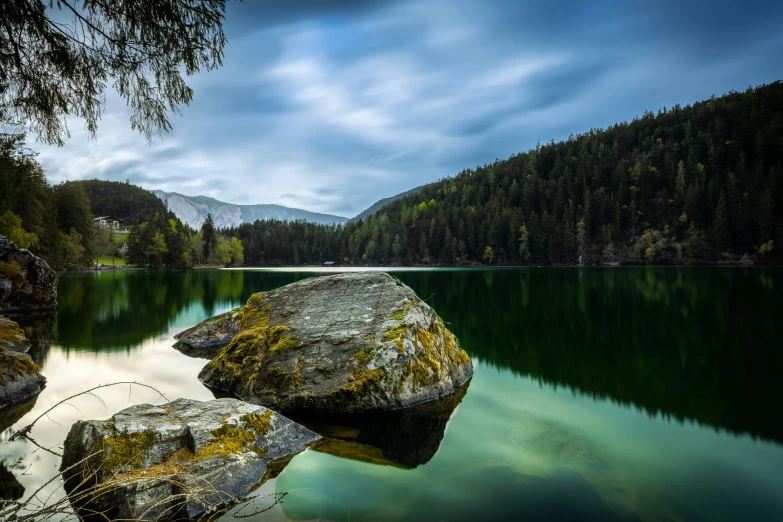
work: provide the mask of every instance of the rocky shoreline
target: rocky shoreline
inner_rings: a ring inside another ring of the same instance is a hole
[[[26,352],[30,347],[30,342],[23,331],[16,322],[10,320],[0,315],[0,409],[5,408],[29,400],[41,392],[47,380],[41,375],[37,366]]]
[[[21,313],[37,312],[54,308],[57,302],[57,277],[45,261],[25,249],[17,248],[15,243],[0,235],[0,313],[14,312]],[[16,322],[0,315],[0,409],[26,401],[37,395],[44,387],[46,380],[39,372],[39,368],[26,353],[31,345],[24,332]]]

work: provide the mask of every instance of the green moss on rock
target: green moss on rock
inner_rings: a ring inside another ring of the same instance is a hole
[[[267,409],[263,414],[249,414],[243,417],[242,419],[246,424],[254,429],[259,436],[267,434],[271,426],[271,420],[272,410]]]
[[[29,356],[17,352],[6,347],[0,346],[0,386],[5,386],[10,382],[12,382],[19,378],[32,374],[39,374],[39,366],[31,360]]]
[[[195,460],[201,460],[217,456],[225,458],[233,454],[240,454],[249,449],[255,452],[260,456],[264,456],[267,452],[267,448],[260,448],[256,443],[257,438],[266,434],[270,428],[272,411],[267,409],[263,414],[249,414],[242,416],[237,424],[224,423],[220,428],[212,432],[214,439],[194,455]]]
[[[132,433],[124,433],[112,437],[108,437],[103,440],[104,448],[103,469],[113,474],[119,471],[129,471],[142,469],[143,465],[144,452],[152,447],[155,441],[155,433],[151,431],[143,431]]]
[[[0,345],[11,346],[28,343],[24,330],[21,329],[18,324],[10,320],[0,314]]]
[[[241,330],[262,326],[267,326],[269,322],[269,315],[272,310],[272,306],[267,301],[263,293],[252,294],[242,311],[242,316],[240,322]]]

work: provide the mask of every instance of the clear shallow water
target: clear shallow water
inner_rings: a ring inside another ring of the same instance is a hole
[[[400,520],[783,520],[783,407],[781,403],[783,268],[531,268],[502,270],[407,270],[394,273],[436,309],[474,360],[475,375],[455,412],[420,411],[391,418],[306,420],[336,439],[333,445],[295,456],[278,478],[265,484],[259,492],[290,491],[283,504],[259,520]],[[60,304],[55,316],[21,320],[38,342],[31,352],[49,381],[39,399],[0,420],[0,426],[25,424],[58,400],[96,384],[133,379],[159,388],[170,398],[210,399],[213,395],[195,378],[206,361],[187,357],[172,349],[173,335],[203,319],[242,304],[252,292],[271,289],[315,274],[301,271],[212,271],[69,274],[60,279]],[[5,443],[13,427],[6,428],[0,447],[0,496],[11,498],[31,493],[54,474],[59,460],[24,441]],[[71,424],[79,418],[104,418],[129,405],[129,389],[125,387],[101,392],[107,407],[90,398],[81,398],[38,424],[32,434],[43,447],[60,445]],[[162,401],[151,392],[133,389],[130,403]]]

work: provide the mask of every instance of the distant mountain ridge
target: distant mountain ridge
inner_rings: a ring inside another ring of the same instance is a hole
[[[183,222],[196,229],[201,227],[208,214],[212,215],[215,225],[219,228],[236,227],[243,223],[252,223],[258,220],[276,219],[283,221],[290,221],[303,220],[313,223],[324,224],[343,224],[349,221],[347,217],[318,213],[272,204],[240,205],[223,202],[206,196],[188,196],[173,192],[165,192],[158,189],[151,192],[168,204],[168,208]]]
[[[360,220],[365,221],[369,216],[374,214],[387,205],[395,201],[412,194],[418,193],[426,185],[422,185],[409,190],[390,197],[379,200],[356,216],[350,219],[349,222],[356,222]]]

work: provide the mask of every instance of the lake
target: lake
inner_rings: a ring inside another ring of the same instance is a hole
[[[347,426],[322,424],[322,431],[335,437],[335,444],[296,455],[278,477],[261,487],[258,493],[289,492],[283,501],[257,520],[541,520],[783,521],[783,307],[783,268],[674,267],[532,268],[512,269],[409,269],[392,272],[439,313],[474,361],[475,374],[458,405],[444,415],[421,408]],[[211,316],[242,305],[252,292],[269,290],[318,273],[290,270],[139,271],[65,274],[60,279],[58,308],[54,315],[17,318],[36,341],[31,353],[49,382],[37,400],[0,415],[0,498],[28,496],[54,475],[60,459],[23,440],[8,443],[9,434],[63,398],[98,384],[131,379],[157,387],[171,400],[182,396],[205,401],[214,397],[196,378],[206,361],[188,357],[171,348],[175,334]],[[57,451],[72,423],[81,418],[104,419],[130,404],[164,402],[152,391],[124,386],[101,391],[105,406],[93,397],[80,397],[39,422],[31,434],[40,445]],[[43,490],[44,497],[60,486],[54,483]]]

